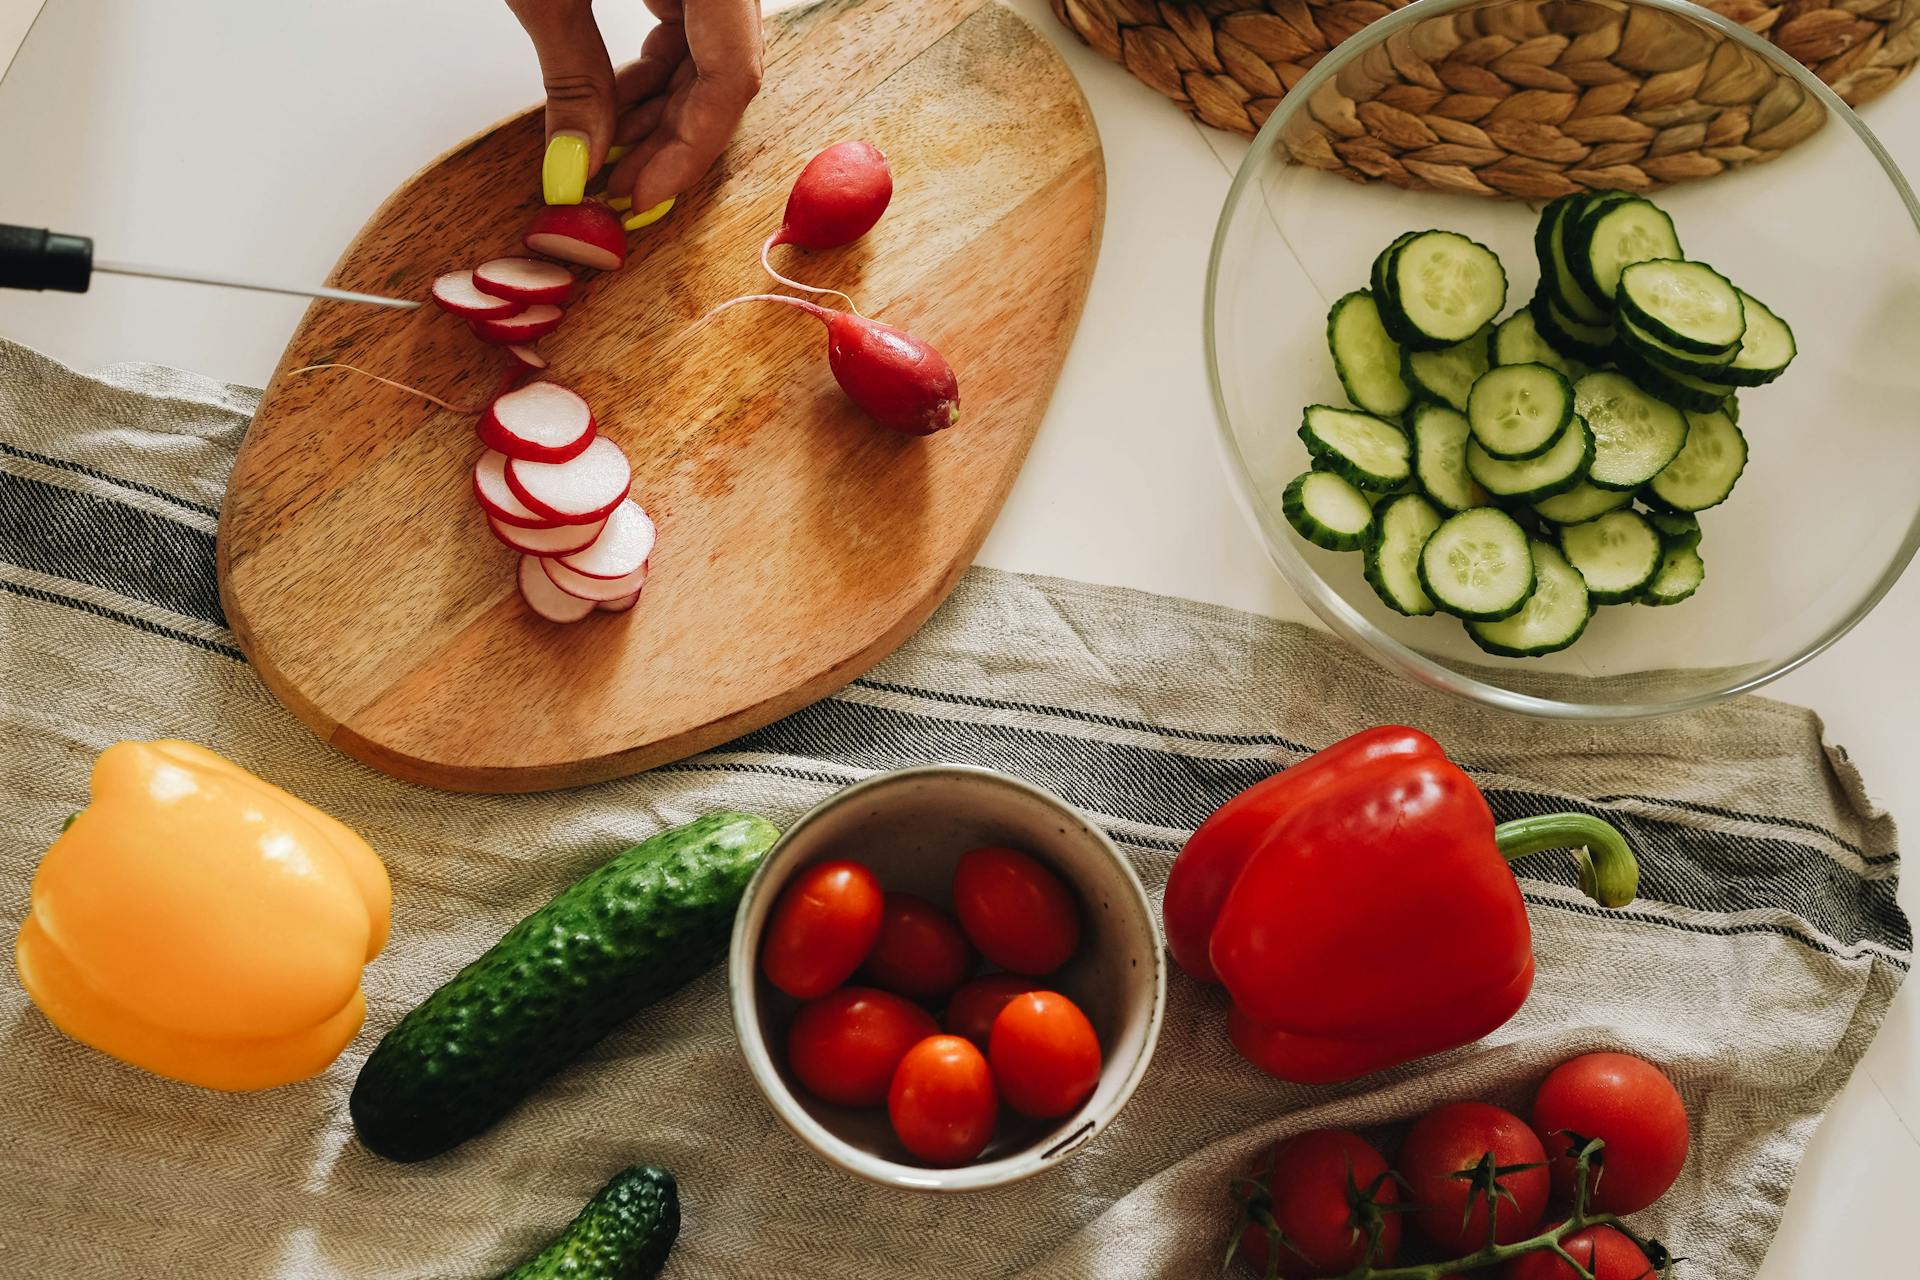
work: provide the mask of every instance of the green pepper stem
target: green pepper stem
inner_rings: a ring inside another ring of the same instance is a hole
[[[1588,814],[1566,812],[1522,818],[1498,825],[1494,838],[1501,854],[1509,862],[1532,853],[1559,848],[1573,849],[1582,892],[1604,907],[1622,907],[1633,901],[1637,893],[1638,871],[1636,859],[1621,833],[1609,823]]]

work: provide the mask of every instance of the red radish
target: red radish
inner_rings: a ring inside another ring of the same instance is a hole
[[[644,563],[629,574],[617,579],[602,579],[580,574],[568,569],[560,559],[543,559],[539,562],[548,577],[560,592],[599,604],[619,601],[643,588],[649,572],[648,566]]]
[[[573,205],[547,205],[537,212],[522,241],[528,250],[548,257],[598,270],[616,270],[623,264],[626,247],[626,235],[619,218],[601,201],[589,199]]]
[[[595,610],[596,602],[567,594],[559,589],[543,570],[544,560],[530,555],[521,557],[517,570],[517,580],[521,596],[536,614],[550,622],[569,623],[580,621]]]
[[[508,352],[523,370],[534,372],[541,371],[547,368],[548,363],[544,356],[531,344],[512,344],[507,346]]]
[[[595,422],[588,404],[574,392],[556,383],[539,380],[498,396],[479,420],[477,432],[484,445],[511,458],[535,462],[563,462],[583,452],[595,437]]]
[[[582,524],[606,517],[625,500],[631,485],[631,466],[625,454],[610,439],[597,435],[579,455],[558,464],[508,459],[503,476],[510,491],[535,514],[555,523]]]
[[[474,491],[477,502],[489,517],[519,528],[550,528],[555,522],[531,510],[516,496],[508,485],[505,477],[506,455],[489,449],[476,461],[474,469]]]
[[[596,607],[598,611],[611,613],[623,613],[629,611],[637,604],[641,594],[641,590],[635,590],[632,594],[617,600],[597,602]]]
[[[572,292],[574,280],[573,274],[560,264],[523,257],[506,257],[489,261],[474,269],[471,274],[473,287],[482,293],[526,305],[542,303],[564,303]]]
[[[509,547],[524,554],[539,557],[559,557],[585,550],[599,535],[602,524],[576,525],[551,525],[543,527],[518,527],[490,515],[488,519],[489,528],[496,538]]]
[[[435,280],[431,289],[432,300],[445,311],[471,319],[491,317],[509,317],[521,311],[526,304],[479,290],[471,271],[459,271],[442,275]]]
[[[638,504],[629,499],[623,502],[609,515],[599,536],[581,550],[561,557],[564,567],[583,576],[603,580],[614,580],[628,576],[648,561],[656,539],[654,522]]]
[[[873,227],[887,208],[892,192],[892,179],[885,155],[866,141],[843,141],[827,148],[809,160],[794,184],[783,217],[783,225],[762,245],[761,262],[768,274],[780,283],[809,292],[835,294],[840,291],[813,287],[788,278],[772,267],[769,254],[776,245],[789,244],[811,252],[852,244]]]
[[[928,435],[956,424],[959,410],[957,380],[949,364],[935,349],[897,328],[848,312],[836,311],[802,299],[763,293],[734,299],[708,313],[709,317],[741,303],[759,301],[782,303],[806,311],[828,326],[828,357],[834,376],[851,400],[879,425],[907,435]]]
[[[514,314],[502,317],[471,316],[468,321],[470,330],[483,341],[500,345],[516,345],[531,342],[547,335],[559,326],[564,314],[559,307],[548,304],[536,304]]]

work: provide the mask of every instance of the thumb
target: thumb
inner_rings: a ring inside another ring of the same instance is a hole
[[[548,142],[543,163],[543,193],[548,204],[577,204],[582,199],[588,177],[599,168],[612,141],[615,113],[615,85],[613,69],[588,0],[507,0],[535,47],[546,92],[545,129]]]

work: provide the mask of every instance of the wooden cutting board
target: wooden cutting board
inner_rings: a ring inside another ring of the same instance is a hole
[[[514,589],[514,555],[491,538],[472,499],[473,421],[345,372],[291,373],[309,363],[346,361],[466,404],[488,398],[502,361],[448,314],[314,304],[274,374],[234,469],[218,532],[221,596],[231,628],[264,681],[306,724],[345,752],[398,777],[453,790],[524,792],[625,776],[723,742],[826,695],[880,660],[922,623],[966,569],[1006,496],[1038,426],[1084,301],[1101,231],[1105,170],[1085,99],[1057,55],[1022,19],[990,0],[837,0],[768,19],[765,85],[723,161],[660,225],[633,234],[624,270],[595,278],[543,349],[553,378],[577,389],[635,463],[634,493],[660,525],[651,577],[637,609],[560,627],[531,614]],[[779,249],[789,274],[852,292],[864,311],[933,343],[956,368],[962,400],[959,426],[919,440],[877,430],[844,400],[826,365],[824,327],[792,309],[760,304],[695,324],[717,302],[764,288],[756,247],[778,224],[791,180],[812,152],[840,138],[868,138],[890,156],[897,190],[881,224],[854,247],[809,256]],[[392,195],[349,247],[328,282],[339,287],[423,298],[434,275],[514,251],[536,204],[542,126],[537,109],[502,123],[437,159]]]

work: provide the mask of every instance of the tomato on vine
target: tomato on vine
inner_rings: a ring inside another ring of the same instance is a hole
[[[1582,1270],[1577,1270],[1551,1250],[1543,1250],[1525,1254],[1509,1262],[1500,1274],[1501,1280],[1602,1280],[1657,1280],[1658,1271],[1645,1252],[1628,1236],[1610,1226],[1596,1225],[1563,1237],[1560,1246]]]
[[[1517,1115],[1483,1102],[1459,1102],[1438,1107],[1418,1120],[1407,1134],[1395,1165],[1406,1184],[1408,1200],[1423,1207],[1412,1215],[1416,1231],[1448,1258],[1474,1253],[1487,1243],[1489,1204],[1493,1204],[1494,1241],[1501,1244],[1515,1243],[1531,1235],[1544,1214],[1549,1190],[1547,1158],[1539,1138]]]
[[[1376,1207],[1397,1205],[1399,1190],[1382,1155],[1359,1135],[1343,1130],[1315,1130],[1286,1139],[1275,1146],[1269,1164],[1258,1177],[1239,1184],[1248,1220],[1239,1242],[1239,1254],[1261,1274],[1294,1279],[1341,1275],[1368,1261],[1375,1267],[1391,1266],[1399,1250],[1402,1214]],[[1378,1247],[1370,1261],[1368,1251],[1373,1230],[1378,1229]]]
[[[1597,1139],[1605,1143],[1589,1166],[1589,1210],[1625,1216],[1651,1205],[1674,1183],[1684,1163],[1689,1144],[1688,1119],[1683,1101],[1669,1079],[1657,1067],[1635,1056],[1600,1051],[1572,1059],[1551,1071],[1539,1088],[1532,1110],[1533,1125],[1552,1158],[1551,1174],[1554,1194],[1560,1202],[1571,1204],[1575,1156],[1587,1141]]]

